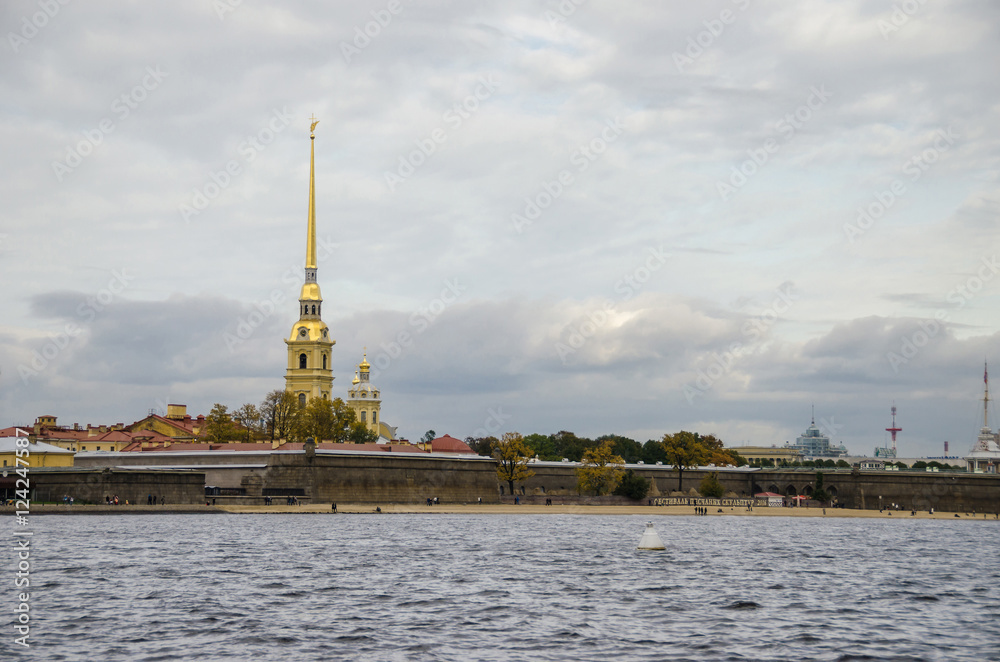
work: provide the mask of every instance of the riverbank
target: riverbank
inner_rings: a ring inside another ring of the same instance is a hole
[[[650,506],[646,505],[610,506],[566,505],[446,504],[427,506],[423,504],[390,504],[386,505],[358,504],[337,504],[337,514],[371,514],[379,507],[383,514],[468,514],[536,515],[553,514],[596,515],[689,516],[698,514],[695,506]],[[983,519],[983,514],[940,512],[931,513],[924,511],[911,515],[911,511],[896,511],[858,510],[834,508],[806,508],[756,507],[749,511],[744,507],[707,507],[707,516],[774,517],[882,518],[887,519]],[[267,506],[218,506],[220,510],[235,514],[259,514],[264,513],[333,514],[331,504],[310,504],[298,506],[282,505]],[[995,520],[995,514],[989,514],[986,519]]]
[[[412,514],[587,515],[697,516],[695,506],[674,506],[622,505],[604,506],[575,505],[442,504],[433,506],[421,504],[392,504],[382,505],[345,503],[337,505],[337,513],[333,512],[331,504],[248,506],[165,505],[161,506],[131,505],[125,506],[41,504],[32,504],[29,515],[109,515],[182,514],[267,514],[332,515],[371,514],[380,508],[382,514]],[[756,507],[749,511],[744,507],[707,507],[707,516],[768,517],[810,517],[849,518],[981,520],[999,521],[995,513],[984,514],[918,511],[914,516],[910,511],[891,511],[808,508]],[[5,515],[13,516],[15,510],[12,506],[0,507],[0,519]]]

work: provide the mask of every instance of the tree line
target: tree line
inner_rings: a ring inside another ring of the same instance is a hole
[[[369,430],[365,424],[357,420],[355,412],[341,398],[329,399],[313,398],[302,408],[297,399],[291,392],[277,389],[268,393],[259,405],[247,403],[234,410],[229,410],[226,405],[215,403],[206,419],[205,432],[208,440],[214,442],[246,442],[283,440],[299,442],[311,437],[318,442],[323,441],[342,443],[376,443],[379,435]]]
[[[623,467],[627,463],[664,463],[678,468],[678,490],[682,490],[684,469],[711,464],[742,466],[748,463],[735,450],[724,448],[723,442],[714,436],[685,431],[664,435],[660,440],[649,440],[643,444],[619,435],[605,435],[593,440],[579,437],[571,432],[561,431],[549,436],[537,434],[523,436],[516,432],[506,433],[499,437],[466,438],[466,443],[480,455],[488,455],[497,459],[497,479],[507,483],[512,495],[515,482],[522,482],[535,475],[528,465],[531,458],[555,462],[564,459],[580,463],[576,470],[580,493],[617,494],[635,499],[645,498],[650,481]],[[715,492],[715,485],[702,485]],[[714,482],[722,489],[715,475]]]

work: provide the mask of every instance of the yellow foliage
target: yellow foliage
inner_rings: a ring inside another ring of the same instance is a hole
[[[593,491],[598,495],[611,493],[618,485],[625,473],[624,468],[625,460],[612,452],[613,444],[612,440],[606,440],[599,447],[585,451],[581,461],[581,465],[576,470],[580,492]]]

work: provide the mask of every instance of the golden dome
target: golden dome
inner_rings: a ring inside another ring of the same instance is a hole
[[[352,379],[352,384],[356,384],[360,383],[360,380],[358,376],[358,373],[356,372],[353,381]]]

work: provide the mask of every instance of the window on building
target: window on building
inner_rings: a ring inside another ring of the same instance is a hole
[[[372,414],[372,423],[375,424],[377,423],[377,412],[373,411]]]
[[[316,315],[316,306],[314,305],[312,305],[312,314]]]
[[[322,366],[324,370],[327,369],[327,356],[324,354],[322,358]]]
[[[304,407],[306,403],[306,397],[305,393],[300,393],[298,397],[300,407]]]
[[[363,411],[361,411],[361,415],[360,419],[362,423],[366,423],[366,416],[367,412]]]
[[[101,446],[97,446],[96,449],[98,451],[102,450],[101,449]]]
[[[307,366],[307,357],[305,353],[301,353],[299,357],[299,368],[304,370]]]

